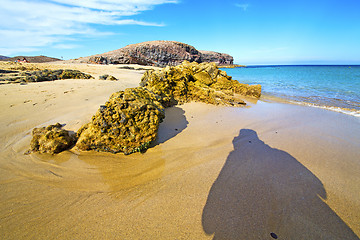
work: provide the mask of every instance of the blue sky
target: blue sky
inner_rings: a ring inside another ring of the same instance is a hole
[[[220,1],[206,0],[50,0],[0,0],[0,55],[10,56],[21,55],[44,55],[66,59],[81,57],[113,50],[135,43],[154,40],[174,40],[189,44],[200,50],[209,50],[227,53],[233,56],[236,63],[249,65],[254,64],[360,64],[360,0],[303,0],[299,1],[279,0],[268,1],[262,0],[224,0]]]

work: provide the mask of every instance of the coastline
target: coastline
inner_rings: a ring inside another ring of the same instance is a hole
[[[290,104],[303,105],[312,107],[325,109],[357,117],[360,117],[360,104],[355,95],[350,101],[349,96],[341,96],[344,92],[344,88],[342,88],[342,92],[335,87],[329,87],[328,90],[324,90],[324,84],[321,87],[316,85],[302,84],[299,79],[306,81],[309,77],[309,76],[304,73],[311,72],[314,74],[313,69],[322,69],[321,76],[323,81],[329,80],[326,78],[338,74],[340,74],[333,70],[330,75],[326,72],[335,69],[345,70],[344,74],[348,73],[347,69],[351,70],[352,69],[359,69],[360,65],[252,65],[244,67],[247,69],[260,69],[246,71],[241,68],[241,74],[235,70],[222,69],[228,71],[231,76],[238,81],[253,84],[257,83],[262,84],[263,89],[261,99],[265,101],[285,102]],[[356,85],[346,91],[356,91],[355,89],[359,87],[359,80],[355,75],[346,80],[348,81],[354,81]],[[321,92],[310,94],[306,93],[310,88],[319,88]],[[339,84],[335,86],[347,85],[346,81],[340,78],[340,84],[335,81],[335,83],[330,82],[327,84]],[[287,68],[289,71],[294,71],[295,77],[290,74],[286,75]],[[273,79],[273,76],[278,76],[279,73],[280,81]],[[266,78],[272,79],[273,83],[263,80]],[[321,77],[316,75],[310,75],[310,79],[312,78]],[[289,85],[283,82],[289,79]],[[298,89],[293,87],[298,84]],[[280,90],[278,84],[282,86]],[[326,69],[328,66],[330,70]],[[288,89],[283,91],[282,89]]]
[[[356,117],[360,117],[360,110],[345,108],[338,107],[329,105],[323,105],[310,102],[292,100],[285,97],[274,96],[272,95],[266,94],[262,94],[260,100],[267,102],[273,102],[289,104],[296,105],[305,106],[313,108],[317,108],[322,109],[329,111],[336,112]]]
[[[90,152],[78,152],[74,149],[56,155],[22,154],[27,150],[32,128],[58,122],[66,124],[64,128],[75,131],[92,116],[113,92],[138,85],[143,72],[116,68],[116,66],[78,65],[79,70],[97,75],[109,72],[122,81],[80,80],[66,80],[18,85],[0,85],[0,100],[1,143],[0,163],[1,217],[0,232],[4,239],[57,236],[63,239],[80,238],[180,238],[211,239],[215,236],[228,237],[224,234],[239,234],[239,229],[256,238],[267,236],[272,232],[283,238],[305,237],[317,236],[321,238],[341,238],[357,239],[360,235],[360,201],[356,195],[360,190],[358,173],[360,169],[360,122],[358,118],[317,108],[260,100],[248,103],[248,107],[241,108],[223,107],[197,103],[191,103],[167,109],[166,118],[160,126],[157,142],[144,154],[137,153],[129,156]],[[321,220],[293,204],[303,201],[302,207],[315,206],[318,215],[330,222],[321,225]],[[273,158],[260,160],[269,153],[284,156],[283,161],[290,162],[289,168],[277,165]],[[253,215],[248,215],[235,199],[259,207]],[[278,204],[288,206],[289,211],[272,213]],[[242,158],[243,154],[254,157],[259,154],[257,163]],[[248,222],[263,224],[261,229],[247,226]],[[290,226],[285,223],[290,215],[297,220]],[[304,232],[290,232],[291,227],[307,230]],[[261,200],[270,197],[272,204],[268,206]],[[231,212],[242,214],[240,218],[232,218]],[[222,224],[211,219],[223,219]],[[293,178],[295,172],[303,177]],[[234,228],[228,219],[233,219]],[[217,208],[224,210],[219,214]],[[273,189],[274,194],[266,189]]]

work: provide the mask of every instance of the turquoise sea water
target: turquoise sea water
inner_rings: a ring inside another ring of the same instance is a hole
[[[270,96],[279,97],[296,103],[300,103],[342,112],[353,115],[360,116],[360,66],[251,66],[244,68],[222,69],[235,79],[242,83],[253,84],[262,84],[262,93],[265,97]]]

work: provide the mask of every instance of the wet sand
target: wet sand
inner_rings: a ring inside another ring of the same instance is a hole
[[[79,152],[75,149],[52,156],[36,154],[24,155],[31,139],[30,133],[33,128],[58,122],[66,124],[65,128],[75,131],[91,117],[113,92],[138,85],[142,72],[112,68],[108,66],[94,66],[86,67],[81,65],[79,70],[98,75],[106,73],[124,77],[119,81],[81,80],[67,80],[19,85],[0,85],[0,234],[3,239],[273,239],[269,233],[275,233],[279,239],[359,239],[360,233],[360,119],[343,114],[309,107],[259,101],[244,108],[219,107],[198,103],[191,103],[167,109],[165,121],[160,125],[159,136],[153,147],[143,154],[138,153],[129,155],[88,152]]]

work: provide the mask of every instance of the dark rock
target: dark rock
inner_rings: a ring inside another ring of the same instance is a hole
[[[35,152],[55,154],[65,150],[73,146],[76,141],[76,137],[75,134],[71,135],[69,131],[61,129],[62,125],[58,123],[54,125],[50,125],[46,127],[38,128],[34,128],[32,132],[33,137],[30,144],[30,152]]]
[[[98,77],[100,78],[98,79],[103,80],[109,80],[113,81],[118,80],[118,79],[111,75],[106,74]]]
[[[271,237],[275,239],[278,239],[278,237],[275,233],[271,232],[273,233],[270,233]]]

